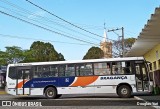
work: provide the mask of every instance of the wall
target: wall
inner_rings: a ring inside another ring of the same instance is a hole
[[[148,61],[152,63],[152,71],[154,71],[160,69],[160,44],[156,45],[156,46],[151,49],[153,50],[151,50],[145,54],[144,53],[144,58]],[[156,63],[154,66],[155,61]],[[156,69],[155,67],[156,64]]]

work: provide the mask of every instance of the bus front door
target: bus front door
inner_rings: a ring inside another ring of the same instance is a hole
[[[140,92],[145,91],[149,91],[149,82],[147,70],[145,66],[144,62],[140,63],[136,63],[135,65],[136,69],[136,81],[137,91]]]
[[[29,95],[30,93],[30,86],[25,84],[30,78],[31,77],[30,74],[30,70],[31,72],[30,68],[25,69],[27,68],[18,68],[17,71],[17,86],[16,87],[17,91],[17,95]]]

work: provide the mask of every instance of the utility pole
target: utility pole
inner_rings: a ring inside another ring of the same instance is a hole
[[[124,28],[122,26],[121,30],[122,28],[122,57],[124,57]]]
[[[124,57],[124,28],[122,27],[123,28],[119,28],[108,30],[108,32],[112,32],[111,31],[118,35],[120,37],[122,37],[122,57]],[[116,33],[114,32],[118,30],[122,30],[122,36],[120,36]]]

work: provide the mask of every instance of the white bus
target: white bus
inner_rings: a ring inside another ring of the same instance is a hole
[[[126,57],[124,58],[119,58],[97,59],[86,60],[74,61],[64,61],[46,62],[24,63],[13,64],[9,64],[7,69],[6,84],[6,90],[8,94],[15,95],[26,95],[30,96],[35,95],[42,95],[48,98],[57,98],[64,94],[91,94],[114,93],[120,96],[125,98],[130,97],[136,93],[150,93],[152,90],[152,81],[150,81],[148,69],[147,64],[143,57]]]

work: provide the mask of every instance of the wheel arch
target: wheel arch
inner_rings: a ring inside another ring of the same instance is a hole
[[[121,83],[117,85],[116,92],[118,95],[118,88],[123,85],[124,85],[128,86],[131,90],[131,94],[133,90],[132,89],[131,85],[127,83]]]
[[[46,86],[45,87],[43,91],[43,95],[44,94],[46,89],[50,87],[56,88],[55,89],[57,94],[57,90],[56,86],[52,85],[48,85]]]

